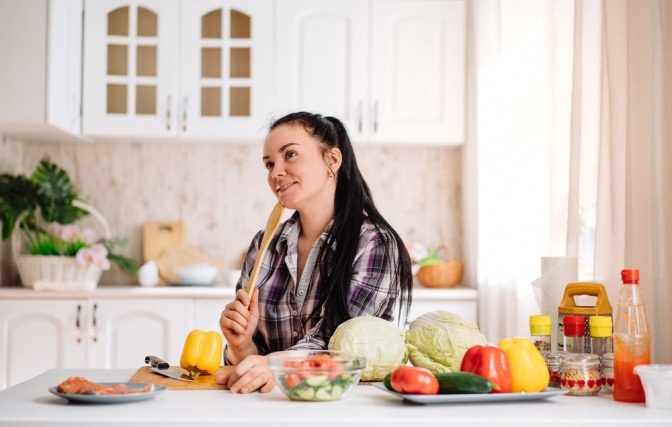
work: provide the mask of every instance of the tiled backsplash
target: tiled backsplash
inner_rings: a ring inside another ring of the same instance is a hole
[[[261,159],[261,144],[235,144],[192,142],[100,141],[90,144],[26,143],[0,136],[0,173],[22,173],[29,175],[41,159],[46,157],[67,170],[82,199],[98,209],[106,217],[114,236],[128,236],[131,244],[124,249],[127,255],[141,262],[142,254],[142,225],[149,221],[181,221],[185,222],[187,243],[225,261],[228,266],[235,264],[257,231],[263,228],[274,203],[274,198],[266,183],[265,171]],[[458,147],[431,147],[358,145],[356,149],[359,164],[379,209],[407,243],[418,242],[429,246],[448,245],[457,259],[461,258],[463,246],[462,189],[462,150]],[[10,285],[16,273],[11,261],[9,244],[5,241],[0,248],[0,278],[3,285]],[[133,279],[114,269],[103,274],[102,283],[138,283]]]

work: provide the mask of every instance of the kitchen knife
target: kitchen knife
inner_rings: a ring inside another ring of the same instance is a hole
[[[177,367],[172,367],[166,362],[159,358],[155,356],[146,356],[145,363],[150,364],[150,369],[156,373],[160,374],[173,379],[184,381],[194,381],[187,371],[181,368]]]

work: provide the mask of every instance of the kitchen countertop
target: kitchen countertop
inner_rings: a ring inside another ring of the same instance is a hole
[[[329,426],[358,425],[368,426],[383,425],[423,426],[432,425],[462,425],[483,426],[502,425],[589,426],[638,425],[670,425],[672,421],[672,410],[650,409],[641,404],[616,403],[609,394],[588,397],[563,395],[537,401],[520,402],[421,405],[407,403],[392,395],[369,385],[359,385],[344,399],[333,402],[291,402],[277,388],[267,394],[256,393],[239,395],[220,390],[166,390],[151,399],[131,403],[102,405],[71,404],[47,391],[70,376],[81,376],[96,382],[127,382],[137,369],[52,369],[36,377],[0,392],[0,426],[27,426],[93,425],[97,426],[204,425],[276,426],[319,425]]]
[[[129,285],[121,286],[110,286],[102,285],[91,291],[36,291],[30,288],[16,287],[0,287],[0,298],[28,299],[39,298],[67,299],[72,298],[145,298],[155,296],[183,298],[232,298],[234,294],[234,287],[214,286],[168,286],[146,287]],[[417,301],[440,299],[444,300],[469,301],[478,299],[478,291],[472,288],[458,287],[447,289],[442,289],[415,287],[413,291],[413,298]]]

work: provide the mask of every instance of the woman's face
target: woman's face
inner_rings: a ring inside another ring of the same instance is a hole
[[[340,151],[333,149],[325,155],[317,139],[308,133],[302,125],[294,123],[279,126],[268,134],[264,144],[263,155],[263,161],[268,173],[268,184],[282,204],[289,209],[294,209],[300,212],[314,206],[323,207],[333,203],[335,188],[336,172],[340,164]],[[339,152],[337,156],[331,155],[334,151]],[[332,169],[335,176],[330,177]]]

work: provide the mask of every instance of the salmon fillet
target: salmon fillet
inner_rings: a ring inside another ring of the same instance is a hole
[[[106,395],[119,394],[142,393],[153,391],[153,384],[149,384],[141,389],[134,389],[130,388],[124,384],[118,384],[111,386],[98,384],[81,377],[70,377],[57,386],[57,391],[61,393],[72,394],[85,394]]]

